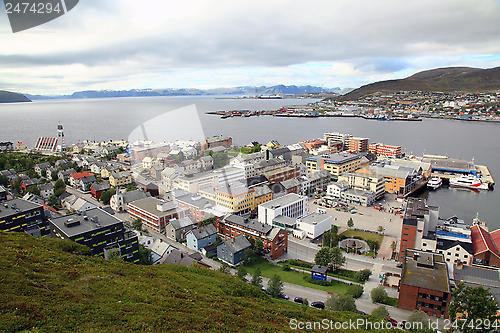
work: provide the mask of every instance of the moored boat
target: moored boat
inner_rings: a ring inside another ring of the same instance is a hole
[[[473,189],[488,189],[488,184],[484,183],[478,178],[474,176],[468,176],[464,175],[459,177],[450,179],[450,185],[453,186],[463,187]]]
[[[427,188],[434,190],[438,189],[442,184],[442,179],[439,177],[433,177],[428,181],[427,186]]]

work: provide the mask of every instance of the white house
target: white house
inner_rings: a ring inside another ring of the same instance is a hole
[[[302,217],[297,219],[296,227],[301,230],[303,230],[308,238],[314,239],[322,235],[326,231],[331,229],[332,223],[332,216],[325,214],[320,214],[315,212]]]

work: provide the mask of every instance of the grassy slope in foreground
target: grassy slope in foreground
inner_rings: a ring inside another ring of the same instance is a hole
[[[11,92],[7,91],[0,91],[0,103],[7,103],[26,102],[32,102],[27,97],[21,94]]]
[[[291,317],[303,321],[320,321],[325,318],[340,321],[355,320],[362,317],[352,313],[319,311],[311,308],[304,312],[295,306],[276,302],[255,287],[250,286],[231,276],[207,270],[173,265],[142,266],[119,262],[109,262],[97,257],[70,254],[74,251],[81,252],[89,249],[75,243],[63,240],[31,237],[21,233],[0,232],[0,331],[5,332],[27,331],[32,332],[124,332],[142,331],[223,332],[227,331],[270,332],[290,331],[289,324]]]

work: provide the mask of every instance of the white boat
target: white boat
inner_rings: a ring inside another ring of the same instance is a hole
[[[442,184],[442,179],[438,177],[433,177],[428,181],[427,186],[427,188],[434,190],[438,189]]]
[[[464,176],[466,175],[451,179],[450,180],[449,182],[451,186],[455,186],[468,188],[473,189],[488,189],[488,184],[484,183],[482,183],[480,179],[474,176]]]

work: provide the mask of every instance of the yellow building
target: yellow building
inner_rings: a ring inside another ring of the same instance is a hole
[[[114,187],[129,184],[133,183],[132,182],[132,174],[128,171],[125,171],[121,172],[115,172],[111,173],[109,177],[109,181],[110,185]]]
[[[110,178],[110,174],[114,172],[119,172],[120,170],[120,168],[111,165],[107,165],[107,166],[101,169],[101,178],[107,179]]]
[[[247,213],[253,210],[255,206],[255,192],[253,189],[249,189],[245,187],[223,186],[219,186],[215,191],[216,196],[215,200],[217,205],[230,209],[236,213]]]
[[[273,192],[267,186],[263,185],[264,186],[259,186],[252,188],[255,192],[255,207],[256,209],[259,205],[267,202],[273,200]]]
[[[306,158],[306,165],[310,173],[312,173],[318,170],[325,170],[329,171],[331,175],[339,176],[346,172],[354,172],[360,167],[361,161],[361,157],[360,155],[345,153],[338,153],[334,154],[326,154],[319,156],[312,156]]]

